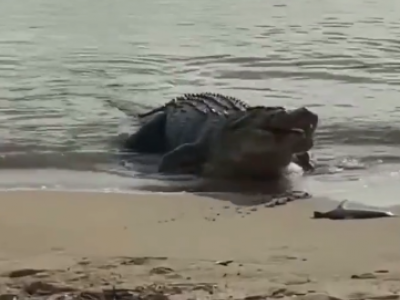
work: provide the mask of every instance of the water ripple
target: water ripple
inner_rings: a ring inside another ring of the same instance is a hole
[[[22,3],[6,0],[0,3],[0,131],[2,138],[1,148],[4,153],[13,152],[16,148],[28,151],[35,149],[55,151],[102,149],[106,151],[114,149],[112,142],[120,130],[121,114],[109,102],[129,103],[132,111],[140,111],[161,104],[182,93],[210,91],[220,92],[241,98],[253,104],[296,106],[308,105],[321,115],[317,152],[322,156],[327,153],[348,151],[363,158],[366,146],[376,155],[391,157],[400,141],[398,120],[400,116],[398,101],[400,81],[400,22],[390,2],[380,2],[376,0],[336,1],[303,0],[289,3],[254,0],[251,4],[237,0],[187,2],[179,0],[158,0],[138,3],[126,0],[111,4],[104,0],[93,2],[34,0]]]

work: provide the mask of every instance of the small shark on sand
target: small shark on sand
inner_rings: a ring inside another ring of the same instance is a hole
[[[324,212],[315,211],[313,217],[315,219],[320,219],[322,218],[334,220],[353,219],[369,219],[373,218],[392,217],[396,217],[398,216],[392,213],[393,212],[376,209],[364,209],[360,208],[360,209],[355,208],[349,209],[345,207],[345,204],[348,203],[348,200],[344,200],[334,209],[330,211]]]

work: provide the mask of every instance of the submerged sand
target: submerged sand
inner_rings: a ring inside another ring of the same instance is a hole
[[[314,209],[323,203],[326,209],[332,208],[333,204],[320,199],[300,200],[270,209],[245,200],[233,202],[186,194],[169,196],[158,194],[146,195],[67,192],[18,191],[0,193],[0,291],[2,300],[15,294],[40,298],[67,299],[62,295],[79,295],[85,299],[135,298],[132,294],[147,299],[251,299],[281,298],[324,299],[335,297],[343,299],[400,299],[400,238],[399,234],[400,218],[337,221],[311,219]],[[101,295],[95,293],[104,290]]]

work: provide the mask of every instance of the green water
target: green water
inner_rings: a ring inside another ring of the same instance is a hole
[[[209,91],[224,93],[241,98],[253,104],[294,106],[307,105],[319,113],[321,121],[315,153],[322,162],[355,160],[356,165],[379,161],[386,163],[388,172],[397,172],[398,150],[400,139],[399,87],[400,79],[400,22],[395,7],[395,1],[349,0],[251,1],[228,0],[210,1],[155,0],[151,1],[123,0],[114,1],[96,0],[35,0],[19,1],[5,0],[0,2],[0,149],[3,154],[0,164],[4,169],[49,168],[96,170],[98,165],[109,165],[109,152],[115,149],[114,141],[127,117],[108,104],[110,100],[131,105],[132,109],[143,110],[143,106],[155,106],[183,93]],[[357,168],[355,176],[364,177],[365,168]]]

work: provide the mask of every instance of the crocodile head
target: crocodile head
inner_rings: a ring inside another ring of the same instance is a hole
[[[313,146],[314,133],[318,125],[318,116],[305,107],[289,110],[279,107],[252,107],[246,111],[238,113],[230,117],[224,127],[216,136],[211,146],[209,158],[204,167],[204,175],[209,176],[243,178],[253,179],[258,178],[262,179],[279,176],[292,160],[294,155],[304,153],[310,150]]]

